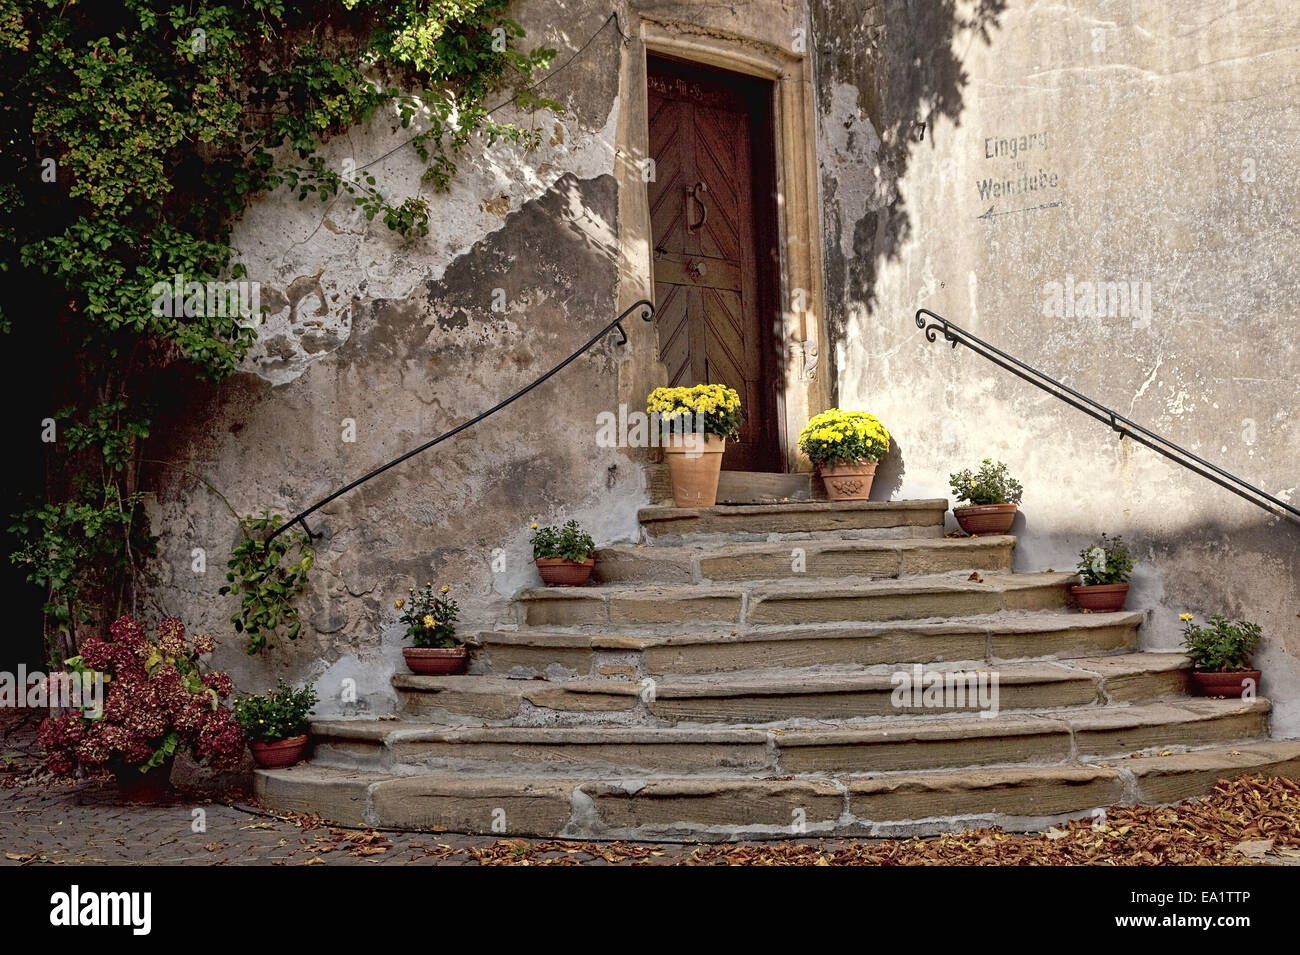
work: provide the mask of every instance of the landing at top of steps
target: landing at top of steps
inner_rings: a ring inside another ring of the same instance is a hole
[[[651,537],[716,534],[761,536],[829,532],[886,531],[893,536],[941,536],[948,504],[946,499],[878,502],[871,501],[817,502],[684,508],[657,506],[641,508],[638,512],[639,521]]]

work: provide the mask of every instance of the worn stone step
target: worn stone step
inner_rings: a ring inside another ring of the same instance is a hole
[[[824,582],[801,580],[641,586],[624,584],[577,588],[535,588],[524,590],[517,597],[529,626],[632,626],[693,623],[793,624],[938,618],[1060,608],[1066,604],[1066,585],[1077,579],[1073,574],[1049,572],[1032,574],[989,573],[973,579],[943,575],[897,579]]]
[[[878,772],[1020,763],[1056,763],[1076,758],[1113,756],[1172,747],[1199,747],[1228,741],[1253,740],[1267,735],[1268,700],[1187,700],[1139,705],[1094,707],[1036,715],[1009,714],[990,719],[962,717],[931,719],[898,719],[866,727],[844,726],[786,730],[779,735],[780,768],[787,772]]]
[[[1187,684],[1188,659],[1183,655],[1152,653],[1054,663],[979,664],[974,667],[879,667],[869,670],[786,670],[666,679],[628,679],[516,680],[479,676],[397,676],[392,679],[406,716],[447,721],[478,719],[540,723],[566,717],[589,723],[611,716],[686,723],[774,723],[804,719],[832,721],[912,714],[931,715],[946,712],[1008,711],[1098,705],[1114,700],[1151,700],[1183,694]],[[901,693],[900,683],[906,681],[925,688],[930,680],[946,681],[947,694]]]
[[[261,805],[278,811],[318,813],[331,822],[346,825],[526,836],[606,839],[727,841],[734,839],[940,833],[974,825],[997,825],[1012,832],[1041,829],[1063,818],[1083,816],[1113,804],[1140,802],[1162,804],[1209,793],[1217,781],[1246,773],[1300,778],[1300,740],[1220,746],[1176,755],[1120,760],[1110,765],[1019,766],[862,776],[629,776],[618,780],[577,775],[472,775],[444,772],[408,775],[335,769],[311,764],[255,773],[255,795]]]
[[[475,659],[487,672],[523,676],[546,674],[552,677],[687,674],[783,667],[928,663],[959,660],[1004,660],[1087,656],[1136,648],[1141,613],[1088,614],[1041,611],[931,622],[894,621],[795,627],[775,625],[689,632],[666,626],[655,634],[573,632],[530,629],[479,633]]]
[[[996,765],[1066,763],[1078,757],[1121,757],[1134,752],[1252,740],[1267,735],[1268,701],[1195,700],[1125,706],[1077,707],[1036,714],[1007,713],[988,718],[961,715],[864,719],[846,723],[760,728],[741,726],[441,726],[402,720],[327,721],[313,724],[316,763],[342,768],[411,772],[436,769],[497,773],[576,770],[607,775],[647,772],[824,773],[893,772]]]
[[[877,540],[757,542],[708,546],[665,546],[631,545],[601,548],[595,552],[595,580],[608,583],[692,583],[714,581],[847,577],[888,578],[977,570],[1010,572],[1015,538],[1010,536]]]
[[[876,502],[807,502],[749,505],[720,505],[707,508],[645,507],[638,510],[638,519],[649,538],[665,543],[691,537],[728,538],[735,540],[760,540],[772,535],[787,537],[834,534],[838,536],[885,537],[942,537],[947,499],[927,500]]]
[[[502,773],[578,770],[608,775],[651,772],[755,772],[772,770],[774,757],[770,734],[763,730],[739,728],[579,727],[542,727],[440,726],[402,721],[363,720],[312,723],[316,746],[313,762],[334,767],[385,771],[433,769]]]

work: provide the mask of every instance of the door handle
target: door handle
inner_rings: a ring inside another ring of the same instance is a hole
[[[698,232],[704,225],[707,220],[708,208],[700,195],[707,192],[707,185],[703,181],[699,181],[694,185],[686,188],[686,211],[687,231],[691,233]],[[699,206],[700,216],[697,222],[691,223],[691,207],[692,201]]]

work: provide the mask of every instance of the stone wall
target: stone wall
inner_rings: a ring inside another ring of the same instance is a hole
[[[1180,611],[1246,616],[1266,629],[1263,691],[1275,702],[1274,734],[1300,736],[1300,526],[1284,523],[1100,425],[965,350],[926,342],[912,317],[923,306],[1284,500],[1300,500],[1295,462],[1300,454],[1293,264],[1299,257],[1295,92],[1284,79],[1300,70],[1300,10],[1289,0],[1209,5],[1191,0],[1154,5],[1080,0],[1066,5],[876,2],[867,14],[846,4],[813,4],[828,296],[839,405],[871,409],[894,431],[898,449],[884,468],[885,485],[909,497],[948,495],[946,475],[990,456],[1005,460],[1026,486],[1016,563],[1019,570],[1072,568],[1081,547],[1102,531],[1125,534],[1140,559],[1129,606],[1151,611],[1142,634],[1145,648],[1177,647]],[[1078,307],[1085,283],[1108,285],[1104,310]],[[1124,309],[1119,286],[1135,292]]]
[[[375,466],[474,415],[550,367],[646,290],[648,254],[628,149],[645,97],[628,94],[641,17],[805,54],[813,62],[826,312],[821,364],[839,405],[875,411],[897,437],[877,487],[898,497],[948,496],[946,474],[990,456],[1005,460],[1026,485],[1016,569],[1071,568],[1078,550],[1103,530],[1125,534],[1141,561],[1130,606],[1152,611],[1143,638],[1150,649],[1178,644],[1176,613],[1225,611],[1265,625],[1264,692],[1276,701],[1275,734],[1300,736],[1300,598],[1294,572],[1300,532],[1129,442],[968,353],[926,343],[912,316],[925,306],[1284,498],[1295,494],[1297,353],[1293,340],[1292,265],[1298,256],[1294,91],[1299,16],[1290,0],[1245,4],[1076,2],[1052,6],[997,0],[907,0],[596,3],[519,0],[511,13],[569,64],[541,90],[565,103],[564,116],[520,117],[542,125],[545,145],[533,154],[499,146],[468,155],[449,195],[432,196],[431,235],[405,242],[347,207],[278,194],[260,199],[239,224],[234,239],[273,313],[244,372],[220,387],[181,393],[152,446],[153,528],[160,535],[157,604],[222,638],[218,659],[249,690],[283,676],[317,681],[324,714],[388,711],[401,642],[392,601],[426,579],[449,584],[464,608],[464,631],[511,622],[510,595],[536,580],[527,545],[530,521],[584,520],[602,544],[636,536],[635,508],[646,500],[641,459],[595,445],[594,413],[639,401],[655,377],[653,330],[629,322],[629,346],[606,344],[504,414],[365,485],[316,516],[322,539],[302,639],[250,660],[226,622],[234,603],[215,594],[236,529],[230,510],[294,512]],[[382,117],[329,143],[326,159],[368,169],[392,195],[415,194],[421,167],[395,120]],[[1087,282],[1137,288],[1136,305],[1099,314],[1066,310],[1063,291]],[[361,702],[345,707],[337,697],[344,677],[356,678]],[[193,572],[193,548],[206,550],[206,574]]]

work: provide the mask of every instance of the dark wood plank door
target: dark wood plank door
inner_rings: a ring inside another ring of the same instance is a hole
[[[755,175],[755,134],[761,135],[764,106],[762,90],[747,85],[742,77],[652,57],[648,62],[649,140],[655,175],[648,185],[654,246],[654,278],[661,360],[667,366],[671,385],[724,384],[739,391],[745,415],[740,440],[729,443],[723,467],[733,470],[776,470],[779,466],[778,437],[772,425],[772,382],[764,382],[768,337],[763,329],[758,247],[763,231],[756,222],[755,184],[766,179]]]

